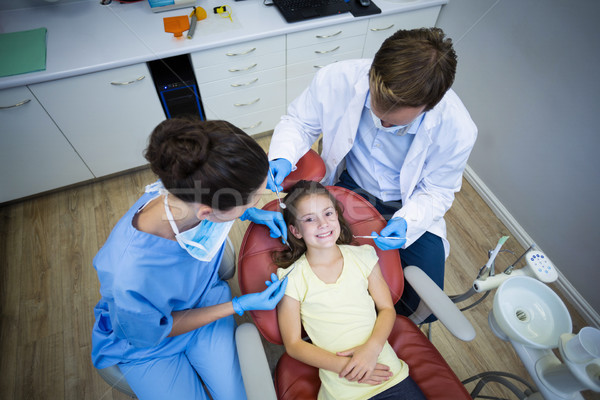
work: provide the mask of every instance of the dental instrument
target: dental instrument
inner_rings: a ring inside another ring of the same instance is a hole
[[[504,243],[508,240],[509,236],[502,236],[499,240],[494,250],[490,254],[487,262],[484,266],[479,273],[479,280],[485,281],[490,274],[490,271],[492,271],[492,267],[494,263],[495,259],[501,248]]]
[[[278,199],[279,207],[282,209],[286,209],[286,205],[282,202],[278,188],[276,183],[275,182],[274,176],[272,171],[269,167],[269,173],[274,184],[275,188],[276,195]]]

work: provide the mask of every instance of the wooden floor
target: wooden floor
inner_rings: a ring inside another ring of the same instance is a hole
[[[93,307],[99,299],[99,285],[91,261],[117,221],[142,193],[145,185],[156,180],[151,172],[146,169],[124,175],[0,207],[0,314],[0,399],[125,399],[130,398],[110,388],[95,371],[90,360]],[[446,293],[461,294],[470,287],[478,270],[487,261],[487,251],[493,248],[501,235],[510,235],[506,228],[496,217],[468,183],[464,182],[463,187],[447,216],[451,254],[446,265]],[[465,313],[476,329],[478,335],[473,342],[463,343],[453,337],[438,323],[434,323],[432,341],[461,380],[485,371],[508,371],[530,379],[511,346],[495,337],[488,327],[487,319],[492,303],[492,294],[481,304]],[[230,237],[238,249],[247,222],[236,221]],[[516,398],[496,384],[490,382],[482,392],[487,395]],[[281,347],[266,345],[272,366],[281,352]],[[502,269],[514,259],[510,253],[500,253],[497,266]],[[523,249],[512,237],[503,247],[520,255]],[[571,308],[575,331],[586,325],[579,315]],[[230,282],[234,293],[239,293],[236,276]],[[269,136],[258,140],[267,148]],[[467,385],[467,391],[475,388],[472,383]],[[585,398],[592,399],[592,394],[587,393]]]

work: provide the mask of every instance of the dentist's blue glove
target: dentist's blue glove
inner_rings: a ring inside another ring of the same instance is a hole
[[[243,221],[248,220],[255,223],[266,225],[270,230],[270,235],[272,238],[283,237],[283,242],[287,242],[287,228],[281,212],[269,211],[251,207],[244,212],[240,218]]]
[[[388,223],[387,226],[383,228],[379,234],[372,232],[371,234],[375,236],[381,236],[374,239],[375,244],[381,249],[383,250],[400,249],[406,242],[407,223],[404,218],[399,217],[391,219]],[[383,237],[397,237],[402,239],[387,239]]]
[[[267,289],[258,293],[253,293],[233,298],[232,303],[235,312],[239,315],[243,315],[244,311],[259,310],[271,310],[275,308],[285,293],[286,287],[288,282],[287,277],[280,281],[275,273],[271,273],[271,281],[268,281]]]
[[[284,179],[292,172],[292,166],[291,162],[285,159],[281,158],[269,162],[269,167],[272,173],[272,176],[269,172],[268,177],[267,188],[274,192],[277,190],[281,192],[284,189],[280,186]]]

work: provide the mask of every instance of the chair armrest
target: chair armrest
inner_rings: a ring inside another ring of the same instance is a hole
[[[235,334],[236,345],[244,384],[248,400],[277,400],[272,377],[262,343],[257,329],[252,323],[244,323],[237,328]]]
[[[472,341],[475,337],[475,331],[472,325],[462,313],[459,309],[441,289],[432,281],[430,277],[419,268],[415,266],[407,266],[404,270],[404,277],[433,314],[437,317],[452,334],[463,341]]]

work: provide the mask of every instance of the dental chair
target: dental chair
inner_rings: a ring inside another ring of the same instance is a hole
[[[404,316],[397,316],[392,332],[388,340],[400,358],[409,365],[411,376],[429,400],[444,399],[471,399],[463,385],[434,346],[414,323]],[[283,249],[282,240],[270,238],[267,227],[251,223],[246,232],[239,252],[238,277],[240,288],[242,294],[257,292],[264,289],[265,282],[277,268],[271,260],[271,252]],[[278,361],[274,374],[275,393],[279,400],[305,399],[316,399],[320,386],[318,369],[301,363],[285,353]],[[342,205],[345,219],[350,225],[354,235],[369,235],[373,231],[379,232],[387,223],[371,204],[355,193],[340,187],[327,187]],[[389,286],[394,302],[399,301],[404,285],[403,272],[398,251],[383,251],[376,247],[382,273]],[[276,310],[268,311],[249,311],[258,330],[267,341],[280,346],[282,341],[278,327]],[[433,312],[440,317],[436,304],[441,301],[446,306],[450,305],[456,310],[450,313],[450,320],[458,318],[462,324],[467,323],[468,327],[462,331],[458,330],[458,336],[465,340],[471,340],[474,336],[474,329],[445,295],[442,301],[435,297],[428,299]],[[406,278],[420,295],[422,290],[431,291],[437,287],[433,282],[422,284],[425,274],[417,267],[406,267]],[[258,391],[255,398],[246,384],[248,371],[255,374],[257,369],[254,365],[244,365],[253,358],[243,356],[244,350],[238,347],[243,374],[249,399],[265,399],[265,391],[270,390],[263,385],[263,395]],[[278,206],[277,199],[262,207],[268,210],[276,210]],[[252,331],[248,327],[244,324],[237,329],[241,332]],[[374,244],[366,240],[357,240],[358,244]],[[284,183],[284,188],[289,188],[291,184]],[[444,323],[447,318],[438,318]],[[450,331],[456,334],[453,327]]]

